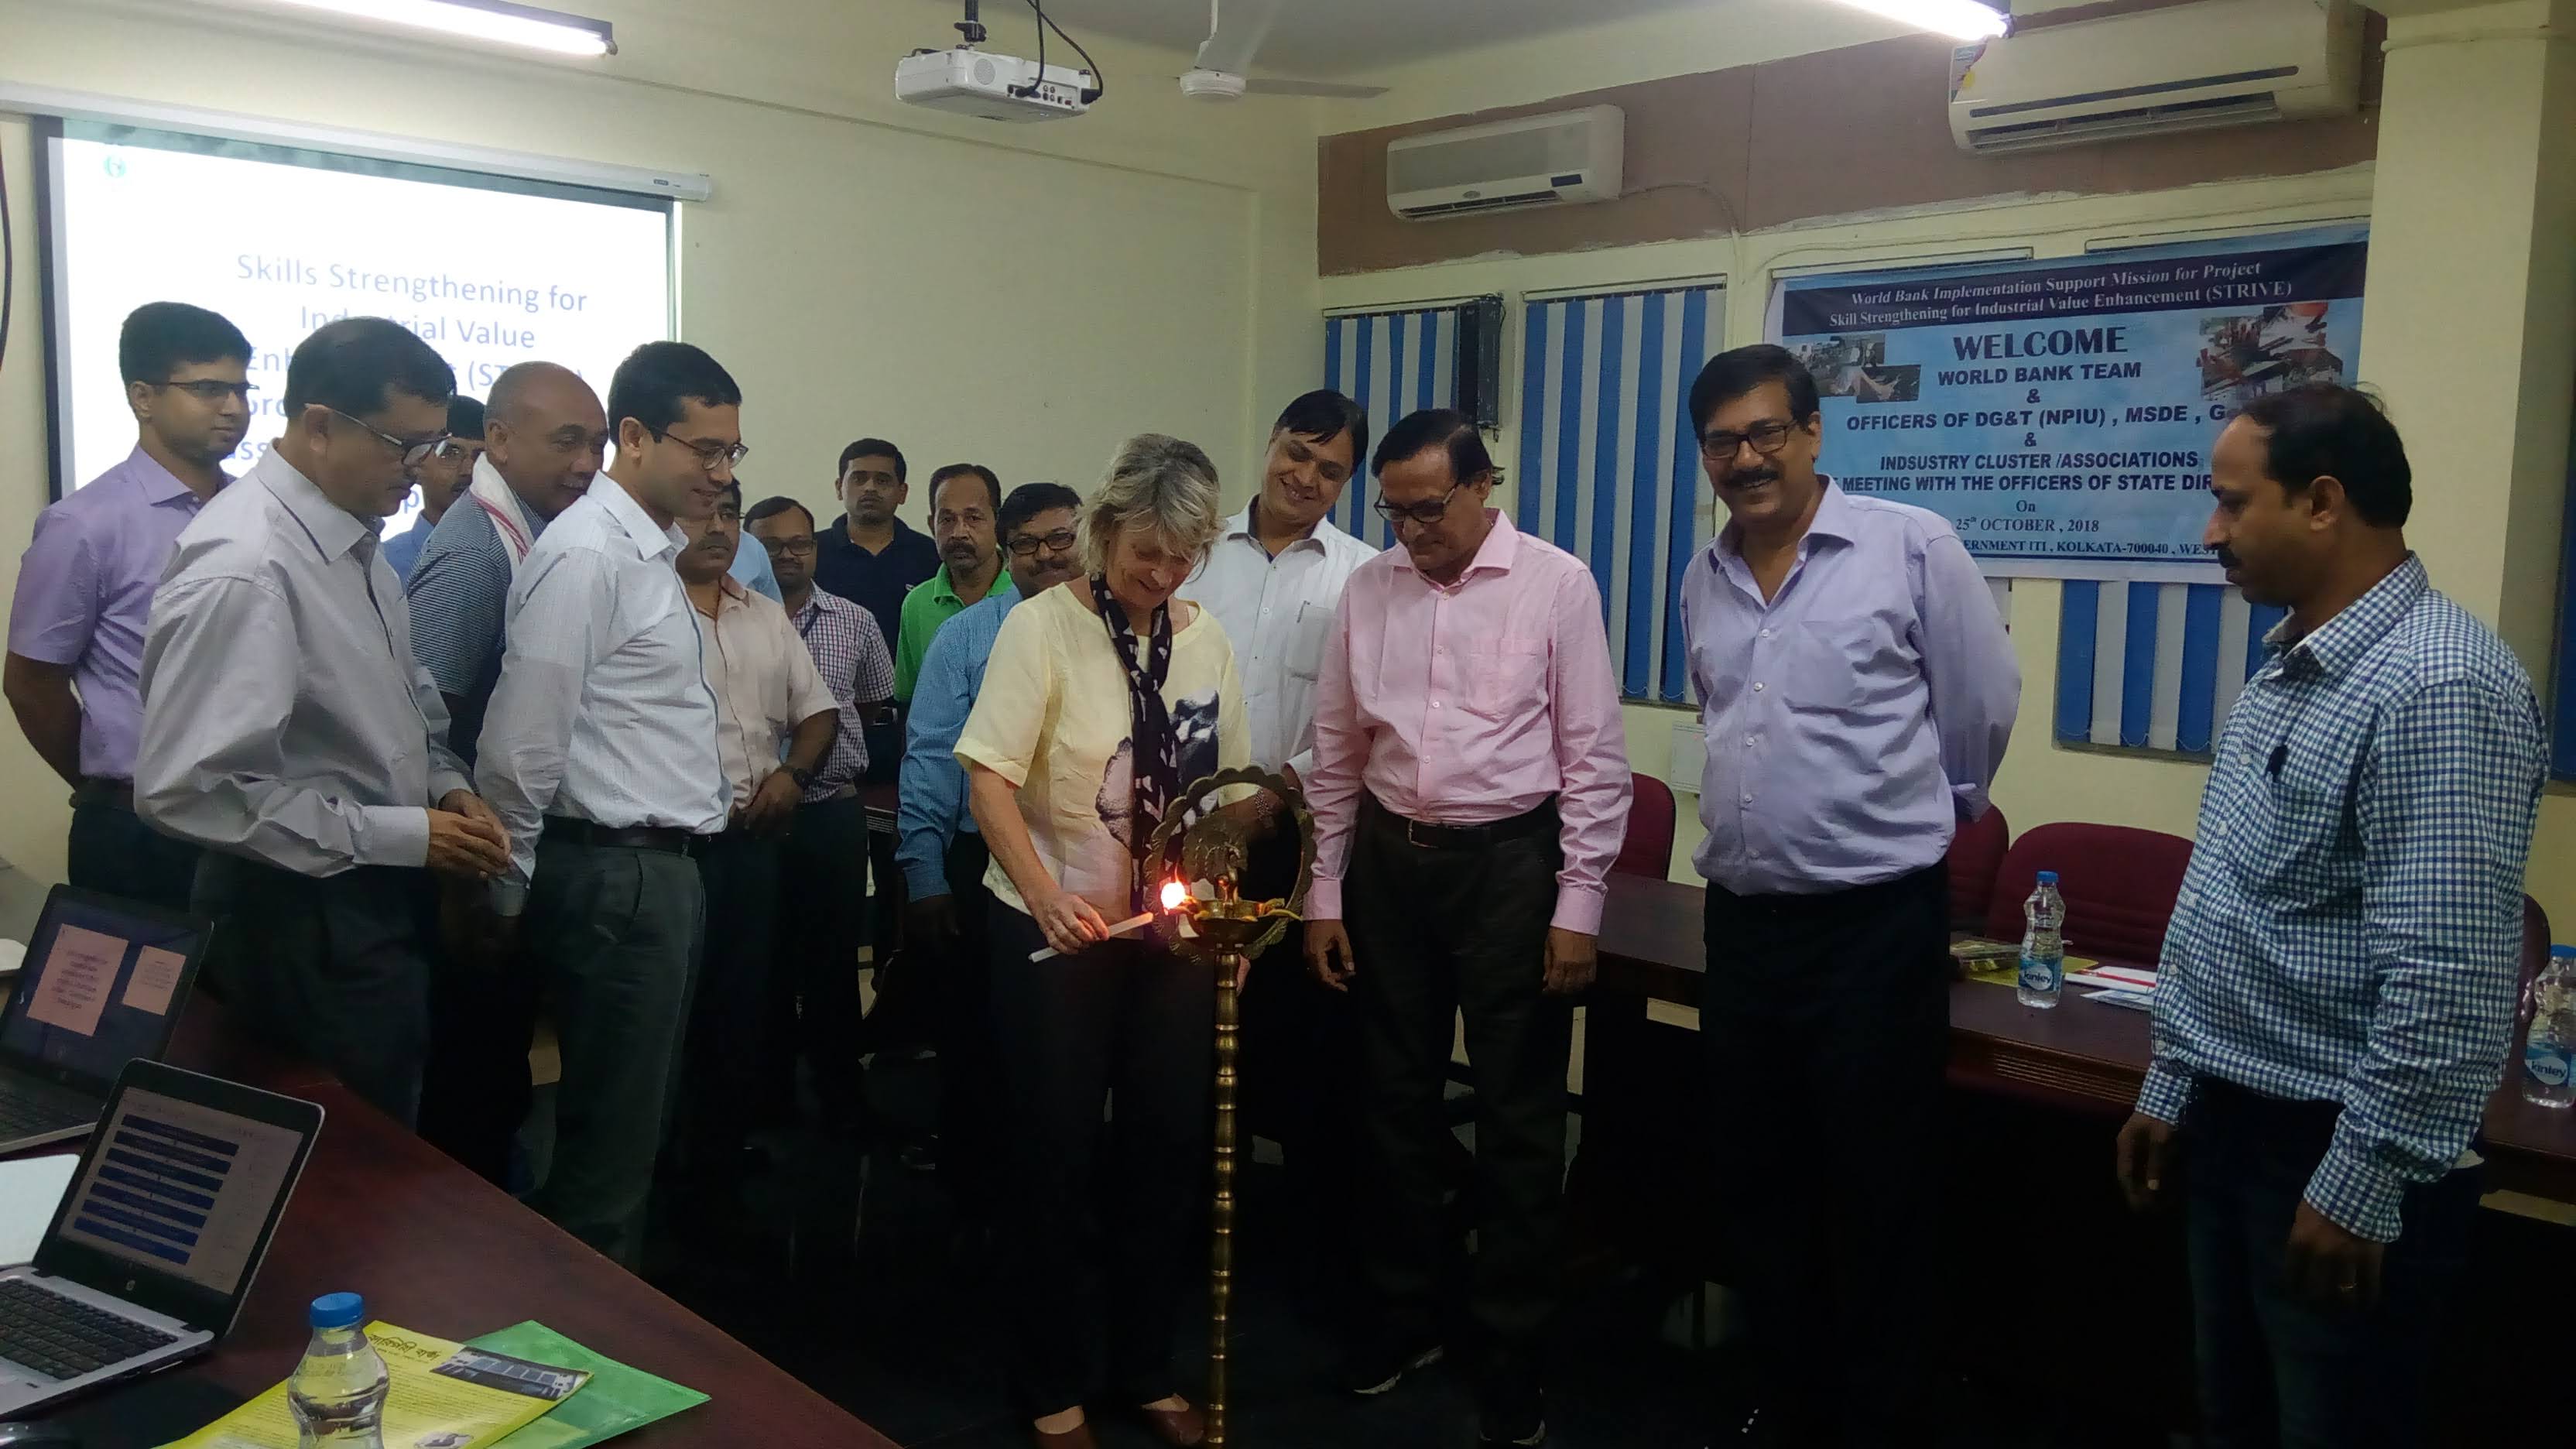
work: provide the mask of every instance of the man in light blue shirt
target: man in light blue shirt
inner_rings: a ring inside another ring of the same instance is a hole
[[[2411,471],[2395,429],[2366,395],[2325,385],[2258,398],[2224,429],[2212,453],[2213,517],[2204,538],[2250,601],[2289,609],[2228,718],[2202,801],[2194,850],[2162,953],[2152,1061],[2117,1153],[2122,1187],[2140,1208],[2177,1196],[2186,1210],[2203,1444],[2349,1449],[2434,1442],[2425,1393],[2480,1197],[2479,1171],[2463,1164],[2513,1039],[2526,862],[2547,763],[2541,714],[2527,673],[2486,626],[2434,589],[2401,532],[2412,505]],[[2168,1185],[2167,1156],[2188,1142],[2188,1181]]]
[[[1822,423],[1814,378],[1783,348],[1756,345],[1712,358],[1687,395],[1704,467],[1730,519],[1683,579],[1682,628],[1706,738],[1697,869],[1708,879],[1703,1034],[1711,1058],[1723,1208],[1733,1240],[1754,1245],[1745,1280],[1759,1401],[1748,1436],[1865,1444],[1922,1442],[1929,1385],[1920,1331],[1935,1305],[1921,1202],[1889,1185],[1935,1181],[1948,1029],[1946,853],[1957,823],[1981,814],[2019,707],[2019,668],[1988,587],[1947,521],[1921,508],[1848,494],[1816,470]]]
[[[420,509],[409,529],[383,540],[382,554],[399,579],[408,582],[439,522],[463,496],[474,475],[474,466],[485,450],[486,405],[476,399],[460,395],[451,399],[448,408],[448,437],[415,470]]]
[[[966,780],[953,749],[976,700],[995,641],[1010,610],[1020,601],[1075,578],[1079,570],[1076,542],[1077,493],[1058,484],[1040,482],[1015,488],[999,509],[997,532],[1009,571],[990,596],[940,625],[924,658],[909,713],[907,747],[899,773],[898,858],[908,889],[909,958],[937,974],[939,1056],[942,1068],[940,1172],[956,1187],[955,1200],[979,1207],[987,1200],[992,1084],[998,1080],[986,1023],[989,989],[985,923],[993,903],[983,884],[989,857],[967,807]]]

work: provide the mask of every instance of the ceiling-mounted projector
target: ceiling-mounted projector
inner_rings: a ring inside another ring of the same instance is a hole
[[[1080,116],[1087,110],[1091,78],[1076,68],[1047,64],[1041,72],[1037,62],[963,47],[919,52],[900,60],[896,72],[897,100],[938,110],[1002,121],[1025,122]]]

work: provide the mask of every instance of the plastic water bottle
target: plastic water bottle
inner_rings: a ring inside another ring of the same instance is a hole
[[[2532,986],[2533,1008],[2523,1053],[2525,1076],[2522,1088],[2527,1101],[2549,1108],[2565,1108],[2576,1101],[2576,946],[2553,946],[2551,957]]]
[[[2025,903],[2026,928],[2021,950],[2017,996],[2022,1005],[2045,1009],[2058,1005],[2064,979],[2064,949],[2062,932],[2065,910],[2055,871],[2039,871],[2035,888]]]
[[[325,1295],[312,1301],[308,1319],[314,1331],[304,1356],[289,1380],[287,1397],[300,1430],[300,1449],[383,1449],[381,1422],[389,1386],[385,1365],[364,1334],[365,1307],[361,1295],[343,1292]]]

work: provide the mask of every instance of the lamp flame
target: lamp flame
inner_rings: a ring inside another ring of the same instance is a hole
[[[1160,894],[1161,906],[1167,911],[1178,910],[1189,898],[1189,891],[1185,884],[1177,880],[1170,880],[1162,888]]]

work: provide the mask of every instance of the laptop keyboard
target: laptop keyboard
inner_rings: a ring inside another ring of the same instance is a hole
[[[0,1279],[0,1356],[62,1381],[122,1362],[177,1341],[174,1336],[51,1291],[26,1278]]]
[[[41,1099],[0,1084],[0,1140],[13,1140],[94,1125],[98,1118],[95,1104],[75,1108],[59,1102]]]

